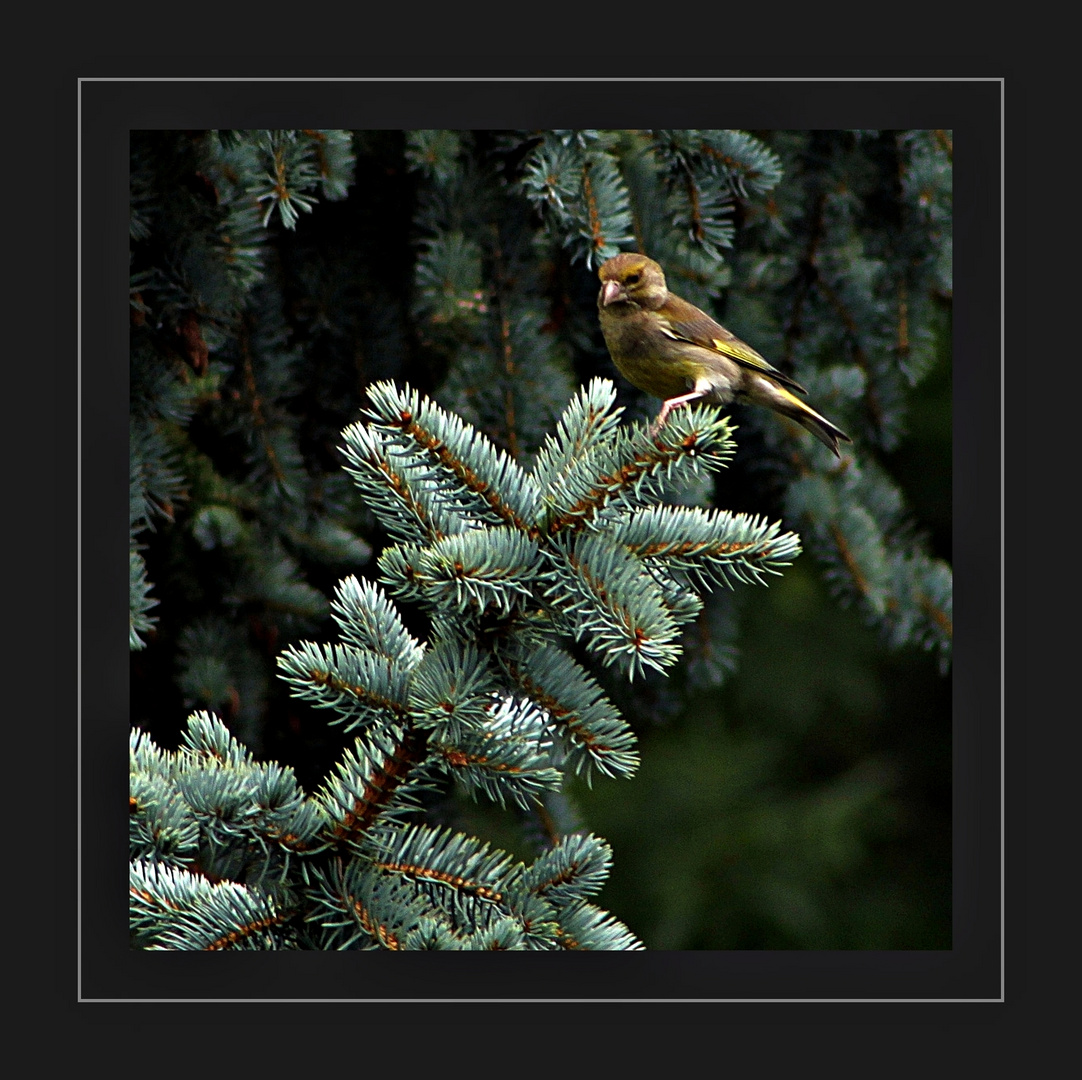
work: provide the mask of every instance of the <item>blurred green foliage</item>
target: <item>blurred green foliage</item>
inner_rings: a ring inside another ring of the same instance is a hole
[[[615,869],[599,901],[635,926],[649,949],[941,949],[951,947],[950,810],[950,683],[933,672],[926,656],[914,652],[887,654],[855,616],[834,606],[808,564],[799,562],[754,605],[749,605],[742,621],[740,671],[723,690],[696,697],[669,725],[639,731],[643,763],[631,789],[606,784],[575,791],[583,815],[614,847]]]

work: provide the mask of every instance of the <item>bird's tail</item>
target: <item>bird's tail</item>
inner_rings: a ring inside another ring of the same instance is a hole
[[[757,385],[749,395],[750,399],[794,420],[811,433],[840,458],[838,441],[852,442],[851,438],[843,431],[785,388],[764,378],[756,379]]]

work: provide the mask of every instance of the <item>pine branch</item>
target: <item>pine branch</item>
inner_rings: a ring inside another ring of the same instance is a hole
[[[548,638],[558,634],[581,641],[607,665],[619,663],[631,677],[673,663],[680,654],[680,631],[703,607],[690,585],[760,579],[799,551],[795,538],[756,519],[650,504],[673,477],[721,467],[731,452],[728,426],[710,410],[689,410],[660,435],[616,424],[612,387],[598,383],[574,399],[537,464],[553,486],[590,492],[593,503],[555,529],[536,480],[471,428],[415,392],[382,383],[371,389],[371,423],[344,432],[351,472],[389,528],[417,539],[386,548],[378,561],[387,591],[426,607],[437,632],[428,644],[414,639],[384,588],[349,576],[338,584],[331,608],[343,640],[331,646],[302,641],[284,648],[277,665],[295,696],[331,713],[329,722],[361,733],[315,798],[306,798],[289,769],[259,764],[216,718],[196,714],[175,759],[140,738],[132,742],[132,859],[167,862],[193,874],[183,906],[155,903],[156,891],[141,884],[132,923],[136,937],[161,948],[273,947],[534,949],[642,947],[620,922],[586,902],[607,875],[612,855],[595,837],[553,837],[532,868],[478,839],[424,822],[424,805],[443,791],[548,817],[544,800],[560,794],[566,771],[627,777],[638,765],[634,737],[593,678]],[[227,654],[210,629],[197,653],[211,666]],[[423,508],[437,508],[447,533],[425,529]],[[237,886],[216,891],[203,881]]]
[[[533,648],[526,647],[521,654],[502,657],[503,664],[518,686],[547,713],[564,747],[568,765],[573,771],[591,781],[594,769],[606,776],[630,776],[638,766],[639,758],[633,733],[597,684],[567,653],[551,644],[545,643]]]

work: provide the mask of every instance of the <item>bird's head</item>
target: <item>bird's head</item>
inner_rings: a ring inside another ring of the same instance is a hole
[[[659,264],[642,254],[624,252],[611,258],[599,267],[599,277],[602,283],[598,298],[599,308],[628,304],[641,309],[655,310],[661,307],[668,295],[664,275]]]

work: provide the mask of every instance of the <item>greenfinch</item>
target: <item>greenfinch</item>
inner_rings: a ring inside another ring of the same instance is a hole
[[[664,400],[652,430],[658,432],[673,408],[700,400],[723,406],[737,401],[763,405],[799,423],[839,457],[838,440],[852,442],[851,438],[795,395],[808,392],[701,310],[669,291],[660,265],[643,254],[621,253],[607,260],[599,269],[601,288],[597,300],[601,330],[615,366],[635,387]]]

